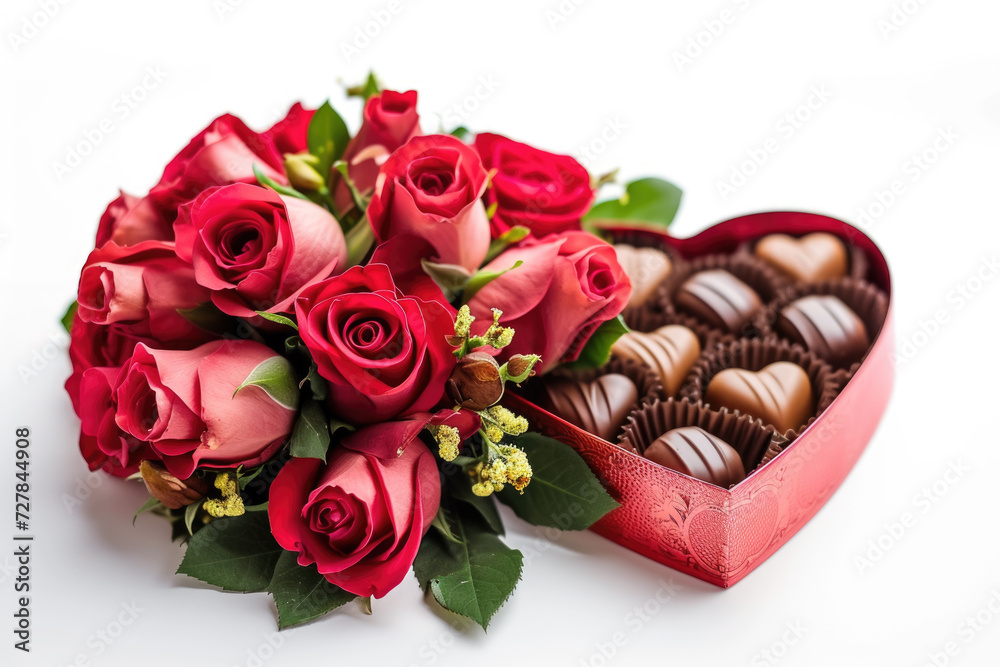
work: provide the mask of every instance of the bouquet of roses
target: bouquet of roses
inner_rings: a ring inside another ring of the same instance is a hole
[[[583,530],[617,505],[570,447],[532,432],[526,420],[501,405],[507,383],[519,384],[562,363],[601,364],[624,327],[619,316],[632,289],[610,245],[580,227],[602,183],[576,161],[492,134],[424,134],[416,109],[417,92],[380,91],[371,76],[354,94],[365,98],[363,122],[354,136],[328,102],[313,112],[297,104],[276,125],[259,134],[232,115],[219,116],[168,163],[159,182],[142,198],[123,193],[108,206],[80,278],[78,296],[63,322],[70,330],[73,373],[65,385],[81,422],[80,450],[91,469],[144,482],[152,497],[140,510],[164,515],[188,547],[179,572],[231,591],[268,591],[275,599],[281,628],[316,618],[354,598],[381,597],[413,571],[424,590],[446,608],[486,625],[520,580],[522,555],[504,544],[497,499],[533,524]],[[607,202],[602,218],[630,203]]]

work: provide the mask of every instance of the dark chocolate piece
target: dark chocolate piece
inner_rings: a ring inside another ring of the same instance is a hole
[[[848,268],[848,256],[843,242],[831,233],[815,232],[797,238],[784,234],[772,234],[759,239],[754,250],[756,256],[787,276],[798,282],[813,283],[835,279],[846,275]]]
[[[715,269],[698,272],[686,280],[681,286],[674,298],[676,306],[712,326],[737,334],[762,305],[759,295],[750,287],[730,273],[724,270]]]
[[[633,308],[640,306],[652,298],[655,294],[657,289],[670,274],[672,270],[672,262],[667,254],[657,249],[648,247],[636,247],[625,244],[615,244],[619,264],[632,283],[632,291],[627,306]]]
[[[721,439],[698,427],[691,426],[673,429],[662,435],[647,448],[644,454],[646,458],[659,464],[687,475],[726,488],[745,479],[745,471],[741,458],[734,448]]]
[[[801,367],[792,362],[775,362],[756,372],[738,368],[731,368],[720,371],[711,379],[705,392],[705,400],[711,407],[735,410],[760,419],[766,424],[772,425],[781,433],[802,427],[815,412],[815,400],[809,377]]]
[[[648,333],[636,331],[625,334],[616,341],[612,348],[612,355],[619,357],[638,361],[653,369],[660,377],[665,397],[671,397],[676,394],[690,369],[701,353],[701,348],[698,338],[689,328],[679,325],[668,325]]]
[[[544,382],[541,405],[557,416],[609,442],[614,442],[629,413],[638,404],[639,394],[634,382],[623,374],[611,373],[599,377],[592,382],[582,382],[567,378],[548,379]]]
[[[797,299],[781,310],[775,325],[778,333],[792,342],[799,344],[834,366],[847,367],[862,358],[869,346],[870,340],[864,324],[858,315],[837,297],[828,295],[811,295]]]

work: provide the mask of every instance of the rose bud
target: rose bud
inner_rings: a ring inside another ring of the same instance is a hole
[[[149,493],[167,507],[171,509],[178,509],[196,502],[204,498],[210,487],[208,481],[195,476],[182,480],[169,473],[161,463],[145,460],[140,463],[140,472]]]
[[[472,410],[484,410],[498,402],[503,395],[504,384],[501,378],[499,366],[493,357],[483,352],[471,352],[458,361],[446,385],[448,397],[461,407]]]
[[[540,359],[538,355],[532,355],[514,354],[505,365],[505,369],[501,371],[505,379],[517,383],[523,382],[529,377],[534,374],[533,368]]]

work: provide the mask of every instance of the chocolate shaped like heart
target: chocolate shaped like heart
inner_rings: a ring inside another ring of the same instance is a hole
[[[600,377],[588,383],[566,378],[554,378],[545,382],[541,402],[542,406],[559,417],[609,442],[614,442],[630,411],[637,405],[639,398],[638,389],[630,378],[622,374],[612,373]]]
[[[653,297],[658,287],[670,274],[672,270],[672,263],[668,255],[661,251],[654,248],[644,247],[636,247],[625,244],[615,244],[615,248],[619,264],[632,283],[632,290],[628,303],[628,307],[633,308],[641,305]]]
[[[845,367],[860,359],[868,349],[870,341],[864,324],[858,315],[837,297],[828,295],[811,295],[797,299],[781,310],[775,325],[779,334],[793,342],[800,344],[821,358],[836,366]]]
[[[745,478],[745,470],[740,456],[730,444],[698,427],[690,426],[672,429],[661,436],[647,447],[644,456],[648,459],[682,473],[725,488],[737,483]]]
[[[650,367],[657,373],[662,381],[664,397],[670,397],[676,394],[690,369],[701,353],[701,348],[698,338],[691,329],[680,325],[668,325],[648,333],[636,331],[630,332],[620,337],[612,347],[612,355],[638,361]]]
[[[808,375],[799,365],[789,362],[775,362],[756,372],[738,368],[731,368],[720,371],[711,379],[705,392],[705,402],[714,407],[723,407],[752,415],[773,426],[781,433],[802,427],[812,415],[815,409],[815,399]]]
[[[739,333],[743,326],[762,305],[760,297],[752,288],[732,274],[725,270],[713,269],[695,273],[683,283],[673,298],[676,306],[712,326],[726,330],[731,333]]]
[[[844,245],[839,238],[831,234],[820,232],[814,232],[797,239],[785,234],[771,234],[760,239],[755,246],[755,255],[792,279],[807,283],[814,283],[834,279],[846,275],[848,266],[848,256]]]

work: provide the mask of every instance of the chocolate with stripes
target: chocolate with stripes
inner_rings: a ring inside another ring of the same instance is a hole
[[[761,298],[752,288],[731,273],[721,269],[713,269],[698,272],[689,277],[680,287],[674,297],[674,305],[679,309],[710,325],[734,334],[739,333],[744,326],[762,306]]]
[[[836,296],[816,294],[802,297],[792,302],[781,310],[775,323],[775,329],[782,337],[799,344],[834,366],[847,367],[861,359],[871,343],[864,323],[859,316]]]

